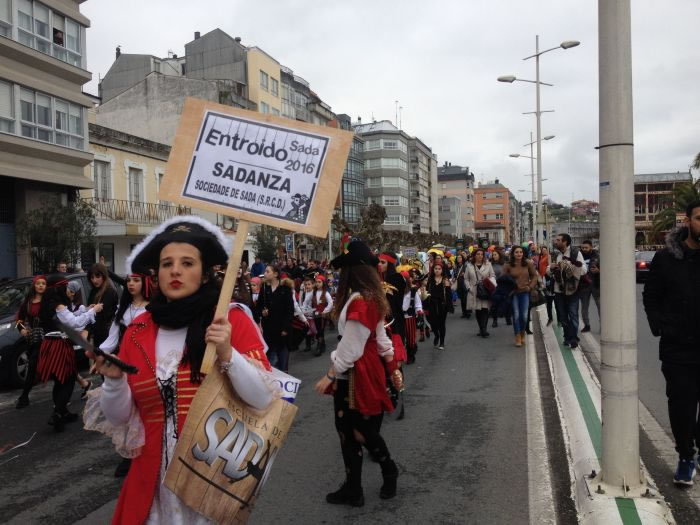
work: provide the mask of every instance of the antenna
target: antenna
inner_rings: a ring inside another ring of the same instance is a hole
[[[404,106],[399,106],[399,121],[398,126],[401,131],[402,128],[402,111],[404,108]]]
[[[395,122],[394,120],[395,125],[398,125],[398,115],[399,101],[397,100],[395,100]]]

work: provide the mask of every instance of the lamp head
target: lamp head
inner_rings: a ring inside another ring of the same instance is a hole
[[[505,76],[501,76],[496,79],[500,82],[513,83],[516,79],[516,77],[511,75],[507,75]]]
[[[556,137],[553,135],[549,135],[544,137],[544,140],[550,140]]]
[[[521,157],[520,156],[520,154],[516,153],[512,154],[511,154],[508,156],[515,158]]]
[[[567,49],[572,48],[577,46],[580,45],[580,41],[571,40],[569,41],[565,41],[560,44],[560,48]]]

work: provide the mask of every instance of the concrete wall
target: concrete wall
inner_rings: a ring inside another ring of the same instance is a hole
[[[191,96],[215,102],[219,102],[219,90],[216,82],[168,76],[152,73],[139,83],[113,99],[99,106],[96,110],[96,120],[97,124],[168,145],[172,145],[173,140],[186,97]]]
[[[114,62],[100,83],[100,92],[103,104],[123,92],[139,83],[151,73],[155,70],[154,60],[151,55],[133,54],[121,54]]]
[[[247,55],[248,81],[248,96],[250,100],[258,104],[258,111],[260,111],[260,103],[264,102],[276,110],[281,111],[281,81],[280,64],[274,59],[258,48],[249,48]],[[262,89],[260,83],[260,71],[267,73],[269,78],[267,91]],[[272,93],[272,78],[278,82],[278,95],[273,97]]]
[[[247,85],[245,61],[246,63],[246,47],[239,43],[218,28],[185,45],[185,51],[187,60],[185,75],[189,78],[210,80],[221,79],[230,79]]]

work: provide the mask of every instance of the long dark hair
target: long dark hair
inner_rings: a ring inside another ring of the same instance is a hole
[[[478,248],[473,251],[471,263],[476,266],[476,257],[480,251],[483,257],[482,264],[485,262],[485,253],[483,249],[482,248]]]
[[[123,317],[126,311],[133,302],[133,295],[129,292],[127,284],[129,279],[133,278],[133,276],[129,275],[126,280],[127,280],[123,288],[117,311],[114,319],[115,323],[119,324],[123,319]],[[144,295],[144,288],[146,285],[144,278],[139,276],[138,278],[141,280],[142,285],[142,289],[141,294],[143,298]]]
[[[337,320],[351,294],[355,292],[359,292],[365,301],[376,303],[379,314],[382,319],[386,316],[390,309],[383,286],[376,268],[368,265],[357,265],[355,266],[348,266],[341,269],[338,287],[332,317]]]
[[[60,304],[66,307],[70,306],[71,302],[66,293],[66,284],[52,287],[47,289],[42,300],[39,315],[42,326],[52,325],[54,316],[56,315],[56,309]]]
[[[95,303],[100,303],[105,293],[109,287],[114,288],[105,265],[101,263],[95,263],[90,269],[88,273],[88,280],[90,280],[91,287],[92,285],[90,278],[94,276],[101,276],[103,279],[103,283],[101,287],[97,291],[94,300]]]
[[[35,284],[34,280],[29,290],[26,294],[20,307],[17,314],[17,319],[20,319],[20,315],[29,315],[29,309],[31,301],[38,295],[36,291]],[[42,295],[42,304],[44,301],[44,297],[49,289],[45,289],[44,293]],[[46,278],[43,278],[44,282],[46,282]]]
[[[512,267],[516,266],[515,252],[519,249],[523,252],[523,257],[522,257],[520,265],[523,266],[528,266],[528,260],[527,256],[525,252],[525,249],[520,246],[515,246],[512,250],[510,256],[510,260],[509,262]]]

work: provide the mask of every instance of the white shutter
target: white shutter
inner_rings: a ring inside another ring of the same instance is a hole
[[[12,85],[0,81],[0,117],[13,118],[13,92]]]
[[[35,29],[35,33],[49,39],[49,9],[42,5],[36,2],[34,11]]]

